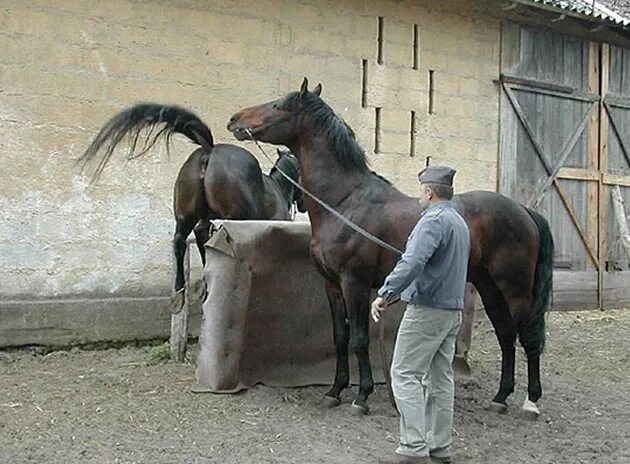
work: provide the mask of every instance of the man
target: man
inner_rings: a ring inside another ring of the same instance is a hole
[[[452,363],[454,355],[456,338],[461,321],[461,311],[464,306],[464,294],[470,249],[470,237],[468,227],[451,202],[453,192],[452,181],[456,171],[446,166],[429,166],[418,174],[422,189],[420,203],[425,211],[408,238],[404,254],[387,278],[371,308],[372,317],[377,323],[385,309],[400,296],[408,304],[399,328],[391,367],[392,387],[400,415],[400,441],[396,453],[380,462],[399,463],[451,463],[454,387]]]

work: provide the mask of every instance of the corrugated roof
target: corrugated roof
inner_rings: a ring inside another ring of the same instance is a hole
[[[572,14],[584,17],[586,19],[595,19],[599,21],[610,23],[619,27],[626,27],[630,25],[630,18],[626,15],[624,10],[629,7],[628,2],[609,0],[606,2],[609,6],[604,5],[603,1],[583,0],[528,0],[534,4],[545,5],[557,9],[566,11]],[[617,4],[626,8],[615,8]],[[614,7],[615,11],[609,7]]]
[[[630,18],[630,0],[598,0],[597,3],[600,3],[609,8],[613,11],[625,17]]]

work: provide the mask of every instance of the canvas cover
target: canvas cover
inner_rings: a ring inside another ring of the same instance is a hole
[[[309,257],[310,226],[309,222],[252,221],[221,221],[206,245],[206,264],[204,272],[208,294],[204,302],[196,370],[196,381],[191,390],[198,392],[233,392],[261,383],[271,386],[329,385],[333,382],[335,370],[335,356],[331,315],[322,279]],[[398,304],[383,318],[385,345],[389,365],[398,324],[404,305]],[[379,324],[371,323],[371,335],[370,358],[375,381],[383,382],[382,360],[378,348]],[[351,351],[350,371],[353,384],[359,379],[355,357]]]

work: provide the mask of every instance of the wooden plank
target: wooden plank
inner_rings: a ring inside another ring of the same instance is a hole
[[[627,282],[630,282],[630,271],[619,271],[617,272],[605,272],[603,280],[603,299],[602,304],[604,309],[622,308],[626,308],[630,306],[630,287]]]
[[[563,98],[567,98],[576,90],[572,87],[552,82],[520,77],[504,73],[500,73],[499,82],[509,84],[517,84],[533,90],[549,90],[554,95],[560,94]]]
[[[549,177],[552,173],[552,169],[545,153],[542,147],[536,139],[535,134],[530,122],[513,92],[508,85],[504,85],[503,87],[508,98],[512,106],[525,130],[546,172]]]
[[[113,342],[156,339],[155,338],[167,339],[169,334],[170,312],[170,298],[163,296],[153,297],[132,297],[47,300],[17,300],[0,302],[0,348],[30,345],[63,346],[101,342]],[[200,307],[196,307],[190,318],[190,336],[198,336],[201,317]]]
[[[595,102],[599,100],[599,95],[582,92],[578,90],[574,90],[572,94],[567,94],[560,92],[522,85],[510,83],[505,83],[515,90],[537,94],[557,97],[562,99],[586,102]]]
[[[608,149],[609,123],[607,111],[604,104],[604,100],[609,90],[610,76],[610,46],[602,43],[600,53],[600,94],[602,97],[599,104],[599,154],[598,167],[600,172],[605,174],[608,169]],[[605,263],[607,255],[607,224],[608,198],[605,194],[606,187],[603,183],[603,175],[598,184],[598,216],[599,220],[598,231],[599,242],[598,259],[599,263],[598,284],[599,305],[600,309],[604,307],[604,277]]]
[[[594,169],[569,168],[563,167],[558,172],[557,179],[576,180],[592,182],[598,182],[600,179],[600,175],[596,168]],[[596,128],[598,131],[598,124]],[[589,130],[590,133],[590,127]]]
[[[552,184],[556,178],[559,171],[562,167],[567,158],[573,149],[577,141],[589,122],[594,111],[597,106],[596,104],[592,104],[584,114],[578,126],[570,137],[561,148],[559,158],[551,173],[548,178],[543,184],[539,191],[528,203],[531,207],[536,208],[545,194],[547,190]]]
[[[599,103],[597,111],[592,113],[588,128],[587,165],[588,172],[595,175],[594,182],[589,182],[586,187],[587,203],[587,235],[589,242],[593,248],[599,252],[598,234],[599,210],[599,200],[598,195],[600,175],[598,175],[599,143]],[[600,45],[592,42],[589,45],[589,50],[588,65],[589,69],[588,84],[588,91],[599,95],[600,83]],[[599,267],[602,267],[602,262],[597,254]]]
[[[605,100],[604,105],[609,119],[609,123],[613,130],[616,136],[618,142],[622,150],[622,154],[628,164],[630,164],[630,151],[626,144],[623,135],[622,137],[623,130],[618,126],[617,122],[613,116],[611,108],[609,104]]]
[[[522,108],[511,90],[505,84],[504,87],[505,92],[528,136],[548,176],[552,177],[552,182],[561,200],[575,227],[577,232],[585,247],[589,257],[596,268],[600,268],[599,263],[594,251],[590,246],[579,220],[574,212],[570,202],[559,183],[553,174],[553,170],[550,166],[543,149],[535,137],[534,132]]]
[[[613,208],[615,215],[617,226],[623,247],[626,253],[626,256],[630,262],[630,233],[628,229],[628,225],[626,216],[624,203],[619,186],[617,185],[611,189],[611,193]]]
[[[598,307],[598,296],[597,271],[559,271],[555,270],[553,280],[553,291],[552,310],[566,310],[593,309]]]
[[[611,106],[624,109],[630,109],[630,98],[626,97],[622,95],[614,94],[607,94],[604,100],[605,103]]]
[[[625,187],[630,187],[630,176],[617,174],[604,173],[602,176],[602,184],[607,185],[613,186],[614,185]]]
[[[519,66],[521,59],[521,27],[513,23],[503,21],[501,25],[501,70],[504,71],[512,72]]]
[[[568,199],[556,180],[554,180],[557,190],[562,202],[566,209],[575,227],[577,232],[581,239],[584,245],[588,255],[596,269],[598,269],[601,267],[594,251],[589,244],[585,233],[580,224],[579,220],[576,215]]]

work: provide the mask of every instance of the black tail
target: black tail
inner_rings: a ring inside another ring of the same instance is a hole
[[[190,111],[177,106],[171,106],[148,103],[140,103],[115,115],[102,128],[86,151],[79,160],[85,164],[96,156],[101,149],[105,147],[104,153],[94,174],[93,181],[100,175],[116,147],[127,135],[131,135],[131,141],[129,158],[135,158],[143,155],[154,146],[160,137],[165,136],[168,144],[173,133],[181,133],[197,144],[211,151],[214,144],[211,131],[200,118]],[[145,129],[150,129],[140,153],[134,154],[141,132]],[[157,126],[165,124],[157,133],[153,133]]]
[[[533,312],[531,318],[524,324],[519,332],[520,341],[529,356],[538,356],[544,351],[545,341],[545,314],[549,305],[552,291],[553,275],[554,242],[548,221],[538,213],[528,208],[527,211],[535,223],[539,233],[540,241],[538,257],[535,273],[535,278],[533,292]]]

